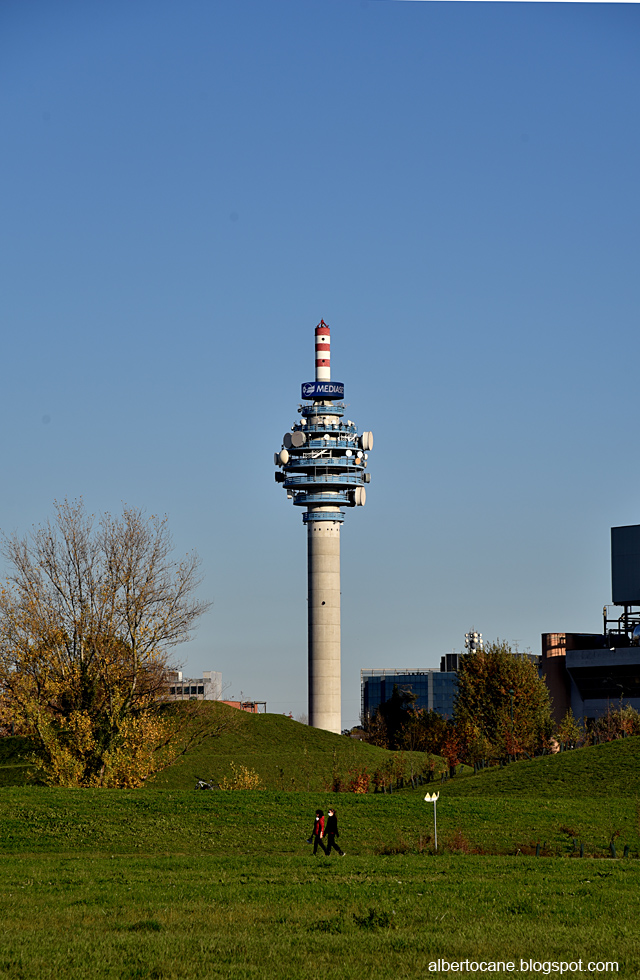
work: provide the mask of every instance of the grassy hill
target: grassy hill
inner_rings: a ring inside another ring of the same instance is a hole
[[[469,779],[453,780],[445,785],[446,796],[477,796],[535,798],[540,799],[622,797],[640,798],[640,735],[604,744],[512,764],[502,769],[496,768],[487,770]]]
[[[349,738],[305,726],[283,715],[269,714],[252,715],[221,704],[205,703],[202,711],[213,720],[228,719],[233,727],[219,738],[205,740],[176,764],[149,782],[148,788],[178,791],[192,791],[198,778],[217,784],[232,776],[231,764],[257,772],[263,789],[274,791],[325,792],[331,785],[335,774],[348,781],[350,772],[366,770],[371,773],[392,760],[393,753]],[[601,745],[512,764],[502,769],[493,768],[474,776],[458,777],[439,787],[445,797],[494,797],[531,799],[640,798],[640,736]],[[0,786],[24,785],[28,778],[28,742],[19,738],[0,739]],[[421,753],[404,753],[407,769],[418,769],[422,761]]]
[[[217,785],[232,777],[232,763],[237,767],[244,767],[257,773],[262,789],[283,791],[323,791],[331,785],[335,775],[348,782],[350,773],[366,769],[371,773],[389,761],[395,753],[341,735],[337,735],[301,724],[286,716],[274,714],[249,714],[219,703],[202,703],[202,714],[214,723],[221,719],[229,722],[232,727],[220,737],[208,739],[193,748],[173,766],[156,776],[147,786],[157,789],[192,791],[198,778]],[[28,763],[29,746],[27,741],[18,737],[0,739],[0,786],[19,786],[28,782],[31,769]],[[408,769],[413,755],[414,766],[419,767],[423,758],[421,753],[404,753]]]
[[[218,784],[232,775],[231,763],[256,771],[264,789],[286,791],[322,791],[330,785],[335,773],[346,781],[350,771],[367,769],[370,774],[388,761],[392,753],[345,736],[337,735],[301,724],[286,716],[275,714],[249,714],[223,705],[205,705],[215,718],[222,716],[231,719],[234,728],[219,738],[207,740],[195,748],[177,764],[156,777],[149,785],[158,788],[177,790],[191,790],[199,778]],[[416,765],[423,761],[420,753],[413,753]]]
[[[0,739],[0,787],[11,786],[22,786],[28,781],[31,770],[28,761],[30,747],[27,740],[19,737],[5,737]]]

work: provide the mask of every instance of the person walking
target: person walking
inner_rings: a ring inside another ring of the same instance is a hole
[[[325,852],[327,856],[331,853],[332,848],[336,850],[340,856],[345,856],[345,852],[342,851],[340,847],[336,842],[336,838],[339,836],[337,818],[334,808],[330,808],[328,811],[328,818],[326,828],[326,832],[328,840],[327,846]]]
[[[311,839],[314,845],[313,850],[314,855],[317,853],[318,847],[326,854],[326,850],[322,840],[324,836],[324,815],[322,810],[318,809],[316,812]]]

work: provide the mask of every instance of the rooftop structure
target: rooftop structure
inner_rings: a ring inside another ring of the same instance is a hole
[[[627,704],[640,711],[640,525],[611,528],[612,605],[603,607],[603,633],[558,632],[542,634],[541,670],[551,694],[554,719],[559,723],[570,707],[576,718],[588,721],[605,715],[609,709]]]

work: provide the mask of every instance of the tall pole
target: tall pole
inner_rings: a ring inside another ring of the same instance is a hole
[[[315,727],[339,733],[341,729],[341,692],[340,688],[341,668],[340,595],[340,524],[332,520],[316,520],[307,522],[308,576],[308,692],[309,724]]]
[[[514,747],[514,703],[513,705],[514,691],[512,687],[509,691],[510,695],[510,703],[511,725],[511,751],[515,756]]]
[[[340,513],[339,507],[328,504],[325,500],[330,493],[324,486],[324,502],[318,503],[308,502],[307,527],[308,605],[308,702],[309,722],[311,726],[338,733],[341,731],[341,635],[340,612],[340,521],[335,519]],[[322,320],[315,330],[315,385],[330,384],[330,329]],[[305,416],[307,433],[313,428],[321,427],[322,443],[333,442],[326,438],[340,423],[340,415],[328,415],[322,409],[333,408],[333,400],[313,399],[312,408],[317,405],[318,413]]]
[[[370,474],[366,473],[368,451],[373,446],[373,435],[368,431],[358,435],[356,426],[350,420],[344,421],[344,384],[330,381],[330,329],[322,320],[315,330],[315,382],[302,384],[302,403],[298,410],[302,418],[284,435],[281,451],[275,454],[276,481],[283,484],[294,504],[306,508],[302,518],[307,527],[308,639],[308,691],[309,725],[337,733],[341,731],[340,662],[341,658],[340,615],[340,529],[345,517],[341,507],[364,506]]]
[[[438,845],[437,840],[437,822],[436,807],[437,801],[439,797],[439,792],[432,795],[427,793],[423,799],[427,802],[432,802],[434,809],[434,837],[435,851],[437,852]]]

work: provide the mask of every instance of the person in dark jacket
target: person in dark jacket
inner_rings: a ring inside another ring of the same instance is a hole
[[[334,809],[329,809],[326,830],[328,841],[325,853],[329,855],[332,849],[335,849],[341,857],[346,855],[344,853],[336,842],[336,838],[339,836],[337,820],[337,817]]]
[[[313,850],[314,856],[317,852],[318,846],[326,854],[327,852],[323,843],[322,842],[324,835],[324,824],[325,824],[323,811],[319,809],[316,812],[312,834],[312,838],[314,846]]]

